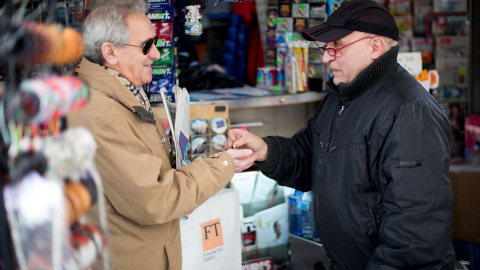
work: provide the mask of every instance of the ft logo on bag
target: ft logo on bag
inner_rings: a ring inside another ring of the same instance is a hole
[[[220,218],[219,218],[201,224],[202,236],[203,252],[222,246],[223,246],[223,236]]]

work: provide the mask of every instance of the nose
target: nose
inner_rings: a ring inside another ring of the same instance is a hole
[[[148,54],[150,58],[157,60],[160,59],[160,53],[156,46],[154,45],[151,46],[154,47],[150,50],[149,54]]]
[[[331,56],[330,54],[325,51],[322,57],[322,61],[325,63],[329,63],[331,61],[335,59],[335,56]]]

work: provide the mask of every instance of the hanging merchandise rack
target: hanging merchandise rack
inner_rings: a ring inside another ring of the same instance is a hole
[[[95,263],[103,264],[103,269],[110,269],[107,223],[101,179],[93,163],[97,144],[91,133],[85,128],[66,128],[65,116],[83,107],[87,101],[88,89],[84,82],[72,72],[83,52],[83,39],[75,29],[54,24],[54,0],[44,1],[26,17],[24,11],[27,1],[16,1],[8,0],[0,8],[0,65],[6,69],[0,100],[0,145],[2,153],[0,163],[2,178],[0,182],[0,269],[88,269]],[[38,22],[38,17],[46,9],[49,15],[44,22]],[[89,219],[89,215],[100,221],[97,228]]]

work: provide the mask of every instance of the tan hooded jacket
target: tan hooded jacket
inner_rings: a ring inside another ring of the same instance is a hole
[[[180,169],[172,169],[168,154],[168,142],[161,121],[156,117],[158,132],[152,121],[142,119],[140,112],[143,108],[129,89],[102,67],[83,58],[80,67],[80,77],[85,80],[89,87],[89,99],[86,106],[79,112],[71,114],[68,119],[68,126],[85,126],[92,132],[97,141],[96,166],[101,176],[106,200],[106,209],[113,266],[114,270],[131,269],[167,269],[171,270],[180,269],[182,260],[179,221],[180,217],[190,213],[229,182],[234,173],[233,161],[228,154],[220,153],[192,163]],[[98,226],[98,211],[91,210],[88,217]]]

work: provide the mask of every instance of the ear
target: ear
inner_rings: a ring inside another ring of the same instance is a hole
[[[105,60],[106,64],[112,65],[116,65],[118,61],[114,45],[109,42],[104,42],[101,47],[102,54]]]
[[[379,37],[374,37],[376,38],[373,38],[370,44],[371,48],[371,58],[374,60],[378,59],[379,57],[385,53],[387,49],[387,45],[385,40],[383,38]]]

